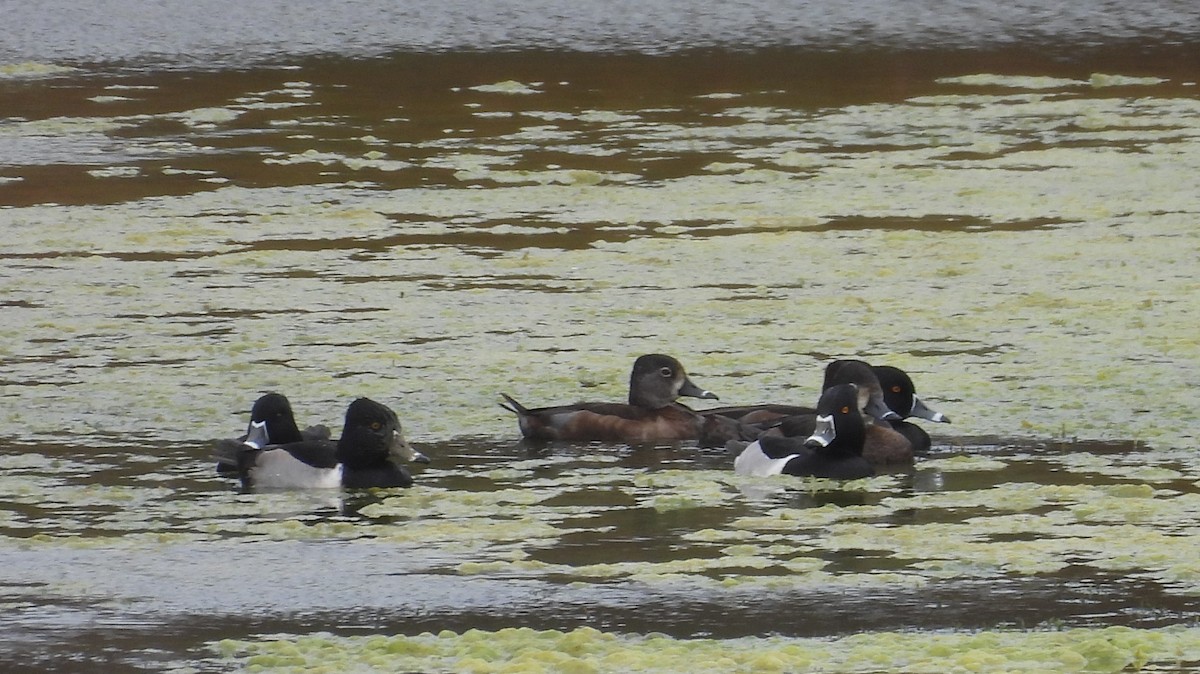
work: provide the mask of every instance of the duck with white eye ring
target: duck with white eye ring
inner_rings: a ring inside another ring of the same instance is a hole
[[[667,441],[698,440],[706,423],[699,413],[676,401],[682,396],[717,400],[717,395],[694,385],[678,359],[662,354],[647,354],[636,359],[631,373],[627,403],[588,402],[540,408],[527,408],[507,394],[501,393],[506,402],[500,406],[517,414],[519,427],[524,439],[536,441],[608,441],[634,443]]]

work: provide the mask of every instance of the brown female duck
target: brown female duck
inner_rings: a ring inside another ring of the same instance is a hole
[[[568,405],[528,409],[507,394],[501,394],[507,403],[500,406],[517,414],[520,430],[526,439],[542,441],[611,441],[635,443],[662,441],[694,440],[699,438],[705,428],[705,418],[676,401],[681,395],[705,399],[719,399],[712,392],[701,389],[690,380],[681,363],[670,355],[648,354],[637,358],[631,371],[628,403],[585,402]]]

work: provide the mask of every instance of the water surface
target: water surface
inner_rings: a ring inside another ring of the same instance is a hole
[[[155,5],[4,6],[11,29],[0,37],[0,306],[0,543],[3,667],[15,671],[303,669],[502,670],[521,652],[565,668],[669,670],[703,661],[723,670],[1119,669],[1145,661],[1184,672],[1195,660],[1197,465],[1190,393],[1200,381],[1195,270],[1200,135],[1196,81],[1196,11],[1178,4],[871,4],[832,7],[739,3],[704,8],[526,3],[413,7],[391,3],[191,3],[166,18]],[[668,351],[723,402],[813,402],[825,361],[851,355],[907,368],[925,399],[955,419],[914,467],[847,484],[737,478],[724,452],[696,447],[524,446],[497,396],[503,390],[529,405],[622,397],[634,357]],[[251,401],[266,389],[287,393],[303,423],[338,423],[348,401],[364,394],[395,407],[410,437],[434,460],[410,490],[355,494],[244,493],[211,471],[210,441],[240,432]]]

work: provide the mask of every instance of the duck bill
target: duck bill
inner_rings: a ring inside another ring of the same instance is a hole
[[[914,394],[912,408],[910,414],[912,416],[928,420],[933,422],[950,423],[950,419],[942,413],[928,407]]]
[[[413,448],[398,430],[393,433],[391,444],[389,448],[391,455],[410,463],[430,463],[430,459],[418,451]]]
[[[811,448],[821,448],[828,447],[836,437],[836,429],[833,415],[818,415],[816,418],[815,427],[813,433],[805,440],[804,445]]]
[[[900,415],[890,409],[883,400],[882,395],[871,395],[868,399],[867,403],[863,410],[864,413],[879,420],[897,421],[903,419]]]
[[[683,384],[679,391],[678,395],[698,398],[703,399],[708,399],[719,400],[718,396],[710,391],[705,390],[698,387],[689,379],[685,379]]]
[[[267,423],[264,421],[251,421],[249,425],[248,432],[246,437],[242,444],[253,449],[261,449],[270,444],[269,436],[267,428]]]

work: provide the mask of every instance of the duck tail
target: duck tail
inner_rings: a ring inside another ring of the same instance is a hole
[[[215,444],[213,457],[217,459],[217,472],[222,475],[233,473],[240,474],[245,481],[247,467],[253,461],[248,457],[261,451],[263,447],[269,444],[269,438],[265,422],[251,421],[246,437],[237,440],[229,439],[222,439]]]
[[[529,410],[526,408],[513,398],[507,394],[502,392],[500,395],[506,400],[508,404],[500,403],[499,405],[503,408],[523,417],[529,415]]]
[[[215,443],[211,457],[217,461],[216,471],[222,475],[236,475],[240,473],[240,467],[244,453],[252,449],[236,439],[220,439]]]

